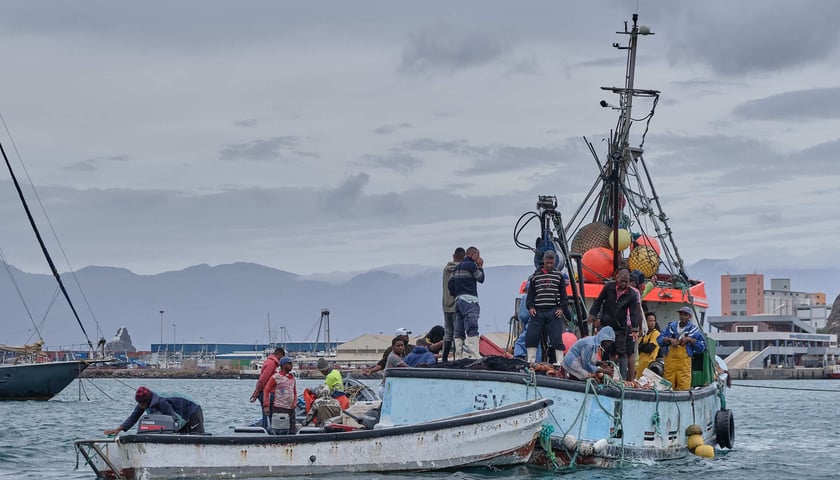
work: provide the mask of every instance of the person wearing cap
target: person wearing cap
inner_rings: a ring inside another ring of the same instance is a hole
[[[289,415],[289,423],[290,427],[289,434],[293,434],[296,432],[295,419],[295,409],[297,400],[296,381],[295,377],[290,373],[293,367],[292,358],[284,356],[279,361],[279,371],[270,377],[263,391],[263,397],[262,404],[264,413],[266,417],[270,418],[273,413],[285,413]]]
[[[104,430],[105,435],[115,435],[122,431],[127,431],[134,426],[144,413],[167,415],[173,417],[178,428],[177,434],[204,434],[204,420],[202,408],[196,403],[185,397],[175,396],[163,397],[153,392],[145,386],[141,386],[136,390],[135,397],[137,404],[129,417],[118,427]]]
[[[263,400],[262,396],[264,388],[271,376],[275,374],[279,366],[279,360],[286,355],[285,349],[281,347],[277,347],[272,354],[267,357],[262,365],[261,372],[249,401],[253,403],[258,400],[262,416],[261,421],[261,427],[268,429],[267,419],[263,412]]]
[[[678,310],[679,320],[670,322],[660,336],[657,341],[663,352],[664,360],[664,367],[663,378],[671,382],[673,390],[691,390],[691,367],[693,354],[705,352],[706,346],[705,338],[700,328],[691,321],[692,313],[690,307],[684,306]]]
[[[449,291],[449,280],[453,275],[456,267],[464,260],[466,253],[465,248],[459,247],[453,253],[452,260],[446,264],[443,270],[443,287],[442,302],[444,318],[444,333],[441,358],[443,362],[448,362],[449,354],[453,348],[453,338],[454,326],[456,318],[456,301],[455,296]]]
[[[453,335],[455,348],[453,358],[457,360],[462,358],[477,359],[481,357],[479,349],[480,343],[479,325],[480,309],[477,286],[478,283],[483,283],[485,279],[484,262],[477,247],[471,245],[466,251],[466,256],[456,267],[448,283],[450,294],[455,297],[456,317]]]
[[[342,408],[349,408],[350,402],[344,391],[344,384],[341,372],[332,365],[324,358],[319,358],[317,362],[317,368],[325,377],[324,385],[328,390],[332,398],[335,398],[340,404]]]
[[[395,338],[392,341],[392,345],[385,350],[382,357],[378,363],[370,368],[363,369],[363,375],[368,376],[373,373],[386,369],[389,357],[392,352]],[[404,358],[408,352],[413,350],[414,346],[409,343],[409,336],[412,332],[405,328],[398,328],[395,333],[395,337],[400,337],[403,341],[404,347],[402,351],[398,353],[398,356]]]

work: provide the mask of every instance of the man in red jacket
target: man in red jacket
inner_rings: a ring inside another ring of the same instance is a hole
[[[274,374],[279,366],[279,360],[286,355],[285,349],[281,347],[277,347],[272,354],[268,356],[263,364],[260,375],[253,393],[250,399],[252,403],[259,400],[260,409],[262,417],[261,420],[261,427],[268,429],[268,420],[262,408],[263,402],[263,390],[271,376]]]

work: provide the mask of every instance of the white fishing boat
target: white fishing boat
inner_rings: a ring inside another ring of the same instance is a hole
[[[80,440],[75,442],[77,451],[98,478],[124,479],[231,478],[329,474],[327,473],[426,471],[485,466],[500,466],[522,464],[529,460],[551,404],[549,399],[533,399],[525,402],[511,403],[497,409],[465,412],[454,416],[428,421],[428,417],[419,422],[401,425],[379,424],[372,429],[332,432],[322,431],[290,435],[244,434],[222,435],[131,434],[112,439]]]
[[[734,418],[725,401],[725,379],[715,371],[715,342],[708,338],[706,352],[693,358],[691,389],[676,392],[654,375],[648,385],[605,379],[606,384],[591,378],[584,381],[565,379],[561,370],[551,370],[549,375],[538,373],[535,365],[490,356],[475,364],[455,363],[456,368],[390,369],[385,376],[381,422],[403,424],[423,421],[430,405],[436,414],[453,415],[494,408],[535,398],[548,398],[554,401],[550,409],[551,439],[533,459],[536,464],[555,466],[583,464],[610,467],[633,463],[686,458],[700,439],[708,447],[732,448],[734,441]],[[562,221],[555,196],[539,196],[537,211],[524,214],[515,227],[515,244],[534,253],[535,266],[549,248],[557,253],[557,265],[569,279],[570,318],[567,327],[587,336],[591,304],[620,266],[639,271],[646,284],[641,298],[648,310],[655,313],[662,326],[677,319],[678,308],[690,307],[701,326],[707,302],[703,282],[688,278],[643,157],[644,138],[659,97],[659,91],[638,89],[634,84],[638,40],[652,33],[634,17],[621,33],[629,38],[628,45],[613,44],[627,53],[625,86],[602,88],[620,96],[616,106],[601,101],[601,105],[618,111],[619,119],[608,140],[607,157],[602,163],[590,144],[597,165],[596,180],[589,195],[567,224]],[[539,240],[536,245],[518,239],[530,220],[539,220]],[[631,113],[634,102],[649,101],[651,111],[637,120]],[[632,147],[630,130],[634,122],[643,123],[644,133]],[[707,457],[709,448],[700,449]],[[591,212],[592,218],[582,221]]]

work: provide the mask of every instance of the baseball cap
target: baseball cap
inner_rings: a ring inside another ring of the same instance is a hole
[[[678,313],[686,313],[690,315],[692,314],[691,310],[689,307],[685,306],[686,307],[680,307],[682,308],[678,309]]]
[[[405,328],[400,328],[396,330],[395,335],[397,336],[410,335],[412,332],[409,330]]]
[[[291,363],[293,360],[293,359],[287,356],[282,358],[279,361],[279,365],[283,365],[287,363]]]

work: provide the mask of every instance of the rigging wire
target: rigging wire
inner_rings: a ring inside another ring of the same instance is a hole
[[[89,312],[95,324],[100,337],[102,331],[99,323],[77,277],[75,270],[71,264],[55,229],[45,208],[38,192],[34,184],[22,159],[22,157],[11,133],[4,116],[0,112],[0,120],[21,167],[29,183],[29,186],[40,207],[42,213],[61,253],[68,267],[70,273]]]
[[[779,390],[802,391],[821,392],[840,393],[840,390],[834,389],[825,389],[807,388],[785,387],[766,386],[758,385],[746,385],[738,383],[732,383],[733,387],[755,388],[774,389]]]

